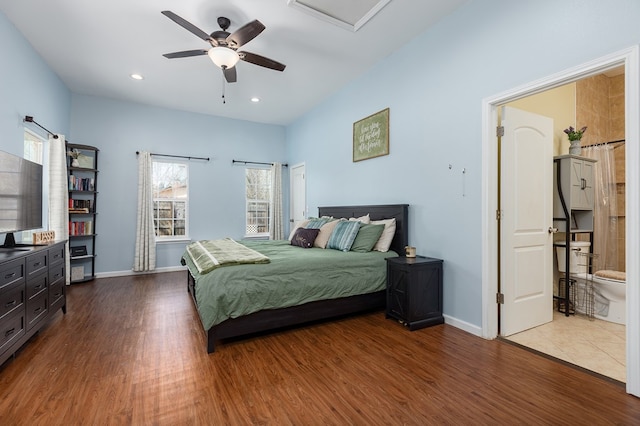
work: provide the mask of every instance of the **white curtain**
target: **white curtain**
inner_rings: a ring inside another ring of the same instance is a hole
[[[156,253],[155,236],[153,220],[153,204],[152,173],[152,162],[150,153],[144,151],[139,153],[138,158],[138,199],[136,239],[134,265],[133,270],[137,272],[151,271],[155,269],[156,263]]]
[[[583,156],[597,160],[594,166],[594,232],[592,253],[598,255],[593,261],[594,271],[605,269],[618,270],[618,247],[617,192],[614,151],[614,146],[608,145],[600,145],[598,146],[585,147],[581,150]]]
[[[66,284],[70,284],[70,267],[68,233],[69,226],[68,205],[68,184],[66,150],[65,139],[64,135],[56,135],[59,137],[49,136],[49,189],[48,212],[48,229],[55,232],[55,236],[56,240],[66,240],[65,249],[65,260]]]
[[[271,202],[269,226],[270,239],[275,240],[280,240],[284,239],[283,218],[282,169],[282,163],[273,163],[271,167]]]

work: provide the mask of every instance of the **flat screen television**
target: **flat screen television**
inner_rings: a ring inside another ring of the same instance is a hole
[[[6,234],[3,247],[15,247],[16,245],[13,233],[16,232],[41,228],[42,222],[43,170],[42,165],[27,160],[18,156],[13,155],[6,152],[0,151],[0,234]]]

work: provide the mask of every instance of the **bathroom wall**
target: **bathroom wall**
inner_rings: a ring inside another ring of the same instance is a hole
[[[574,123],[576,114],[576,82],[565,85],[514,101],[508,104],[509,106],[530,112],[552,118],[554,121],[554,156],[568,153],[569,146],[569,142],[563,130]]]
[[[582,146],[625,139],[624,73],[616,75],[599,75],[580,80],[576,84],[576,127],[589,126],[582,139]],[[626,242],[625,233],[625,143],[614,144],[614,150],[616,165],[616,171],[618,231],[618,270],[625,271],[625,246]]]

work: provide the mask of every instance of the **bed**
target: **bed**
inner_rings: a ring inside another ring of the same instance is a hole
[[[220,302],[210,298],[235,298],[224,294],[211,296],[207,293],[212,285],[225,282],[231,274],[238,274],[235,280],[250,281],[254,278],[247,275],[247,265],[225,266],[206,274],[199,274],[186,254],[183,258],[183,264],[187,264],[187,288],[195,304],[207,336],[207,350],[209,354],[215,351],[217,343],[224,339],[233,338],[305,323],[333,318],[351,314],[384,308],[386,301],[384,283],[380,285],[378,276],[375,291],[365,287],[362,294],[327,294],[328,299],[310,301],[293,306],[281,307],[274,306],[251,313],[228,318],[216,318],[213,305]],[[373,220],[396,218],[396,230],[388,253],[377,253],[376,268],[382,267],[386,272],[386,257],[403,254],[408,241],[408,204],[403,204],[386,205],[319,207],[318,216],[331,216],[337,218],[355,218],[367,215]],[[270,264],[250,265],[252,271],[256,276],[276,270],[280,255],[257,243],[243,243],[260,251],[265,251],[274,258]],[[351,256],[349,262],[355,262],[360,256],[328,249],[309,249],[322,251],[324,255],[340,255]],[[288,242],[276,242],[272,245],[289,245]],[[295,247],[301,253],[311,251]],[[271,274],[284,280],[285,275]],[[353,276],[353,268],[345,267],[350,270]]]

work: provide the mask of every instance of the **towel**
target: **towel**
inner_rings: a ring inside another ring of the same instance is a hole
[[[626,272],[610,270],[600,270],[602,271],[598,271],[593,275],[599,277],[612,279],[620,281],[626,281]]]

